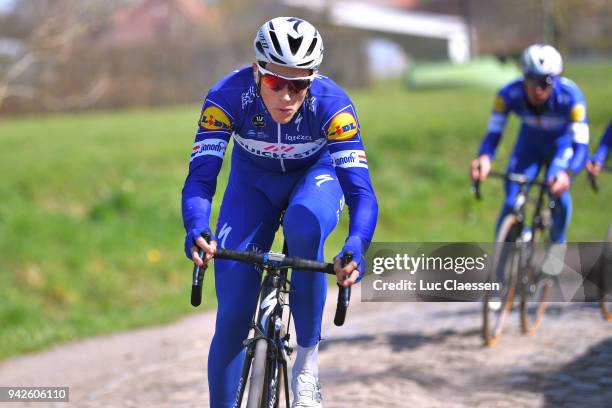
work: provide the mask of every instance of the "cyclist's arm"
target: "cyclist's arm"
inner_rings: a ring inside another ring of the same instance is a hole
[[[557,153],[553,161],[552,166],[558,166],[557,172],[553,169],[552,174],[556,174],[558,171],[565,170],[571,175],[579,173],[584,166],[588,157],[589,129],[586,111],[586,105],[582,97],[573,103],[569,115],[568,137],[572,140],[572,151],[568,155],[562,151]]]
[[[606,160],[607,157],[612,146],[612,122],[607,128],[602,138],[596,151],[591,158],[591,161],[598,164],[602,166]]]
[[[198,128],[191,154],[188,174],[182,192],[182,211],[184,226],[188,234],[191,232],[195,235],[205,230],[210,231],[209,221],[212,199],[215,193],[217,178],[232,130],[233,117],[224,106],[224,101],[214,94],[209,94],[204,103],[198,124]],[[198,239],[194,235],[191,239]]]
[[[323,131],[325,131],[330,152],[349,212],[349,233],[342,251],[351,250],[356,255],[353,260],[362,267],[360,256],[365,253],[371,242],[377,222],[378,208],[377,201],[369,174],[368,166],[363,144],[360,136],[359,127],[353,107],[350,105],[333,115],[323,126]],[[362,268],[358,267],[363,274]]]
[[[497,147],[502,137],[507,121],[509,111],[507,98],[504,93],[503,88],[497,95],[495,101],[493,110],[491,113],[488,124],[487,132],[480,148],[478,156],[487,155],[491,161],[495,156]]]

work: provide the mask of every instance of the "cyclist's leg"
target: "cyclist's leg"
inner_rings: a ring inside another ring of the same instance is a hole
[[[215,332],[210,348],[208,364],[208,376],[211,407],[229,407],[233,404],[244,359],[243,340],[247,337],[250,322],[256,307],[258,291],[261,283],[261,272],[251,265],[234,261],[215,260],[215,281],[218,304]],[[267,197],[237,172],[233,170],[221,207],[216,234],[219,246],[229,249],[245,250],[250,249],[268,251],[278,224],[280,209],[271,204]]]
[[[570,222],[572,211],[572,198],[569,189],[557,197],[549,193],[549,197],[555,204],[552,210],[552,214],[551,243],[565,243],[565,234]],[[564,138],[560,138],[555,145],[554,151],[551,158],[554,159],[550,167],[546,176],[546,180],[552,179],[557,173],[560,167],[563,168],[567,167],[569,161],[572,156],[571,142]]]
[[[285,214],[283,229],[288,245],[290,255],[311,259],[324,260],[323,252],[324,241],[337,224],[340,215],[343,198],[342,191],[333,168],[329,165],[318,164],[309,169],[295,187]],[[294,317],[298,344],[303,347],[315,346],[319,341],[321,333],[321,321],[326,295],[326,276],[322,273],[294,270],[291,278],[293,289],[290,298],[291,310]]]
[[[550,199],[554,201],[555,205],[551,212],[552,217],[551,240],[552,243],[566,243],[566,235],[565,235],[571,219],[572,209],[572,199],[569,189],[557,197],[550,195]]]

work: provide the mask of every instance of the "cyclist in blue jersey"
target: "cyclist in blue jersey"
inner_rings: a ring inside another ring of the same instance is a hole
[[[586,162],[587,171],[596,177],[600,173],[601,169],[605,162],[612,146],[612,121],[608,126],[602,137],[598,147],[596,151],[590,159]]]
[[[561,56],[555,48],[549,45],[536,44],[527,48],[523,53],[521,58],[523,77],[503,86],[498,92],[488,126],[488,130],[480,149],[478,158],[472,162],[471,177],[482,181],[486,178],[506,124],[508,115],[513,112],[522,120],[518,136],[506,171],[525,175],[534,180],[542,166],[548,163],[547,178],[550,196],[555,202],[551,239],[553,243],[565,243],[565,233],[571,216],[572,204],[569,188],[574,175],[582,169],[588,156],[589,129],[587,119],[585,98],[576,84],[570,80],[561,76],[563,65]],[[512,209],[519,191],[519,185],[508,180],[505,184],[505,199],[497,225],[497,230],[502,220]]]
[[[320,33],[309,23],[298,18],[278,17],[263,24],[254,38],[255,63],[233,72],[212,87],[203,104],[182,197],[183,220],[186,231],[185,254],[199,266],[213,258],[217,246],[230,249],[268,251],[279,226],[279,216],[284,208],[283,229],[290,256],[322,260],[325,239],[336,226],[345,202],[349,210],[349,231],[343,249],[354,252],[353,262],[342,269],[336,256],[335,269],[340,284],[346,286],[354,284],[364,270],[362,258],[370,243],[375,229],[378,208],[354,106],[345,92],[329,78],[317,73],[323,58],[323,43]],[[247,264],[217,259],[215,267],[215,280],[218,303],[216,326],[209,354],[208,373],[211,407],[232,407],[244,357],[242,341],[246,338],[261,283],[261,271]],[[290,300],[297,336],[297,356],[292,372],[293,407],[320,407],[317,355],[323,309],[326,297],[326,277],[322,274],[294,270]],[[208,245],[200,235],[205,231],[210,232],[209,217],[218,174],[230,137],[234,140],[229,180],[221,206],[214,239]],[[198,247],[205,251],[204,260],[197,255]]]

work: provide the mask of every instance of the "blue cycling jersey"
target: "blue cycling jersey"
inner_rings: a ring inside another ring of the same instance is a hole
[[[584,165],[588,155],[589,129],[587,119],[585,98],[576,84],[572,81],[563,77],[555,77],[553,83],[552,94],[546,103],[539,107],[534,107],[529,104],[522,79],[518,79],[501,88],[497,96],[489,122],[487,134],[478,153],[488,155],[491,159],[495,156],[495,152],[507,122],[508,113],[514,112],[521,119],[520,141],[528,143],[532,149],[544,151],[554,149],[549,156],[552,175],[561,170],[569,170],[575,173],[579,172]]]
[[[594,154],[591,158],[591,162],[592,161],[599,164],[599,165],[603,165],[607,157],[612,146],[612,121],[608,126],[599,144],[599,146]]]
[[[210,204],[216,188],[216,181],[230,137],[234,138],[233,161],[247,160],[258,168],[281,173],[304,171],[316,163],[327,162],[334,166],[349,209],[350,221],[348,242],[358,246],[363,252],[371,241],[376,222],[377,206],[369,175],[367,161],[360,135],[360,127],[354,107],[346,93],[329,78],[319,75],[315,78],[301,107],[288,124],[278,124],[272,119],[258,93],[252,67],[245,67],[230,74],[215,85],[209,92],[203,105],[190,161],[189,172],[183,191],[183,216],[185,227],[188,231],[194,228],[207,228],[209,224]]]

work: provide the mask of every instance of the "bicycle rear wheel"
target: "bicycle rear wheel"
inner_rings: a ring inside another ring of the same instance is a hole
[[[608,321],[612,321],[612,224],[609,228],[606,242],[604,243],[604,247],[602,259],[601,274],[601,282],[599,286],[600,294],[600,306],[603,318]]]
[[[249,391],[246,408],[260,408],[262,405],[264,397],[264,388],[266,384],[265,378],[266,374],[266,366],[268,346],[267,340],[263,339],[258,339],[255,344],[255,351],[252,364],[251,374],[249,387]]]
[[[526,260],[528,264],[524,266],[524,272],[521,276],[521,298],[520,305],[521,331],[525,334],[531,335],[535,334],[541,323],[548,303],[547,301],[551,287],[553,283],[551,276],[541,271],[543,260],[541,262],[533,259],[533,252],[538,242],[540,235],[538,231],[534,230],[532,240],[529,249],[532,253],[528,255]]]
[[[502,292],[494,294],[486,291],[483,303],[483,334],[484,344],[488,346],[494,346],[500,341],[508,317],[511,311],[516,288],[519,259],[520,254],[513,245],[506,245],[516,241],[520,234],[522,225],[514,214],[509,214],[503,220],[497,235],[494,262],[489,278],[489,282],[499,282],[498,275],[502,280]]]

